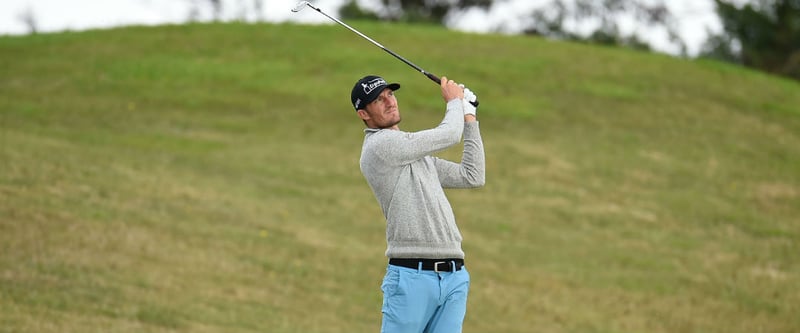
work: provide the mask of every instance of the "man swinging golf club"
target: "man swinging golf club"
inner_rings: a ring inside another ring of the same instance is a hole
[[[401,119],[397,100],[394,94],[401,86],[396,83],[388,84],[382,77],[366,76],[357,82],[351,92],[351,103],[367,127],[360,162],[361,170],[379,202],[387,222],[387,256],[391,259],[381,288],[384,294],[382,328],[383,333],[446,333],[461,332],[465,313],[470,278],[464,264],[460,233],[451,207],[442,188],[471,188],[483,186],[485,179],[485,162],[483,146],[476,117],[477,97],[468,89],[444,77],[440,78],[425,70],[338,19],[305,1],[301,1],[291,11],[298,12],[307,6],[370,42],[440,85],[446,108],[444,119],[437,127],[413,133],[401,131],[398,125]],[[434,153],[459,143],[463,134],[464,149],[461,164],[430,156]]]
[[[381,333],[446,333],[461,332],[465,314],[470,277],[464,265],[464,253],[461,247],[462,238],[443,188],[473,188],[483,186],[485,181],[485,157],[474,105],[478,98],[469,90],[443,76],[440,81],[441,93],[446,103],[446,112],[440,124],[434,128],[416,132],[404,132],[399,129],[401,117],[395,92],[401,87],[396,83],[388,84],[382,77],[366,76],[357,82],[351,92],[351,103],[366,126],[360,161],[360,168],[379,203],[386,219],[387,255],[389,263],[381,288],[383,296]],[[430,156],[460,142],[463,134],[464,142],[462,161],[458,163]]]

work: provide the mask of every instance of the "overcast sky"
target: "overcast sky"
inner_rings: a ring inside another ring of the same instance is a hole
[[[213,15],[205,0],[0,0],[0,34],[26,34],[30,29],[21,17],[27,16],[34,18],[37,28],[41,32],[103,28],[125,25],[153,25],[169,23],[182,23],[188,20],[192,3],[201,3],[198,19],[202,21],[210,20]],[[487,11],[470,11],[457,16],[448,25],[454,29],[475,32],[486,32],[501,25],[503,33],[515,33],[519,31],[532,10],[550,2],[550,0],[499,0]],[[262,9],[259,14],[254,8],[255,0],[223,0],[223,20],[242,19],[249,21],[263,20],[273,22],[331,23],[328,19],[313,10],[307,10],[294,14],[289,10],[299,2],[295,0],[262,0]],[[690,54],[695,55],[707,35],[708,30],[719,31],[721,25],[715,14],[713,0],[667,0],[668,7],[679,19],[679,33],[688,46]],[[660,51],[675,54],[679,51],[676,46],[668,42],[665,31],[637,26],[630,20],[621,20],[620,24],[624,33],[636,32]],[[312,3],[332,16],[346,0],[317,0]],[[377,0],[358,0],[364,7],[370,7]]]

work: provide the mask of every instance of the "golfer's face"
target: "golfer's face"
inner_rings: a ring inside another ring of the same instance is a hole
[[[393,91],[386,87],[377,98],[366,106],[366,110],[370,117],[373,125],[378,128],[388,128],[397,125],[401,119],[397,101]]]

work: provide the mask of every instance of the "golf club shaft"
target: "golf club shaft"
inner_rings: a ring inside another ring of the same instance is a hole
[[[313,9],[337,23],[341,25],[377,46],[386,52],[423,74],[431,80],[437,84],[441,84],[441,81],[439,77],[433,74],[426,71],[420,67],[413,63],[379,43],[371,38],[367,36],[338,19],[329,15],[318,8],[314,6],[307,2],[304,4]],[[476,99],[476,101],[470,103],[477,107],[479,103]]]
[[[309,4],[307,5],[330,19],[343,26],[382,49],[391,55],[425,75],[430,79],[438,84],[442,81],[435,75],[431,73],[426,72],[425,70],[401,56],[374,40],[355,29],[338,19],[327,14],[320,9]]]

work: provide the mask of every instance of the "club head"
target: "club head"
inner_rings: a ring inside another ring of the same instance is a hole
[[[296,13],[302,10],[307,6],[309,5],[309,2],[307,1],[300,1],[291,11]]]

